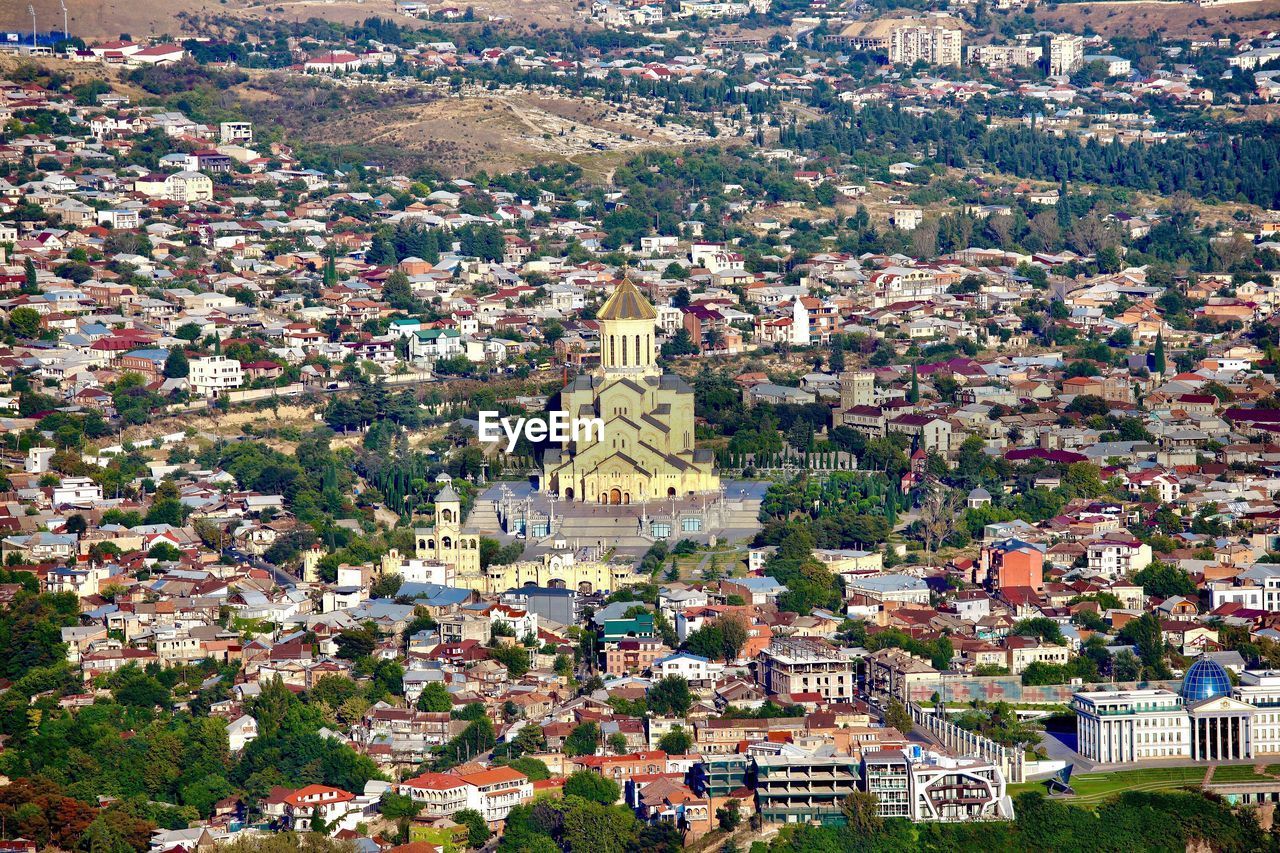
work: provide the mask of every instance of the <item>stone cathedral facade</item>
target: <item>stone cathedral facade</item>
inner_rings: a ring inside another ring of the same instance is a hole
[[[656,363],[656,311],[628,278],[624,280],[596,314],[600,329],[601,365],[595,372],[578,376],[561,391],[561,407],[568,418],[601,418],[605,425],[603,439],[593,434],[546,450],[543,459],[543,489],[564,500],[582,503],[622,505],[719,491],[720,483],[712,451],[694,448],[694,391],[678,376],[661,373]]]

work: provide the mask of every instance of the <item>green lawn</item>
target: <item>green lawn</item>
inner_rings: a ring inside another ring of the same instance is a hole
[[[1221,766],[1215,769],[1211,782],[1237,782],[1260,781],[1272,781],[1266,776],[1259,775],[1255,770],[1255,765],[1233,765],[1229,766]]]
[[[1074,804],[1084,806],[1094,806],[1123,791],[1130,790],[1152,791],[1174,789],[1189,786],[1199,786],[1205,776],[1205,767],[1183,767],[1179,768],[1150,768],[1126,771],[1080,774],[1072,777],[1071,784],[1077,795],[1069,801]],[[1045,781],[1039,781],[1009,786],[1009,794],[1014,797],[1027,790],[1046,790]]]

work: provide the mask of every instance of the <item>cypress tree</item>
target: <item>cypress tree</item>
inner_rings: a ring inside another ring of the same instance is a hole
[[[914,405],[919,402],[920,396],[918,377],[917,367],[914,363],[912,366],[912,374],[911,385],[908,397],[908,401]]]
[[[1163,343],[1162,333],[1158,333],[1153,354],[1153,371],[1163,375],[1166,371],[1167,367],[1164,344]]]

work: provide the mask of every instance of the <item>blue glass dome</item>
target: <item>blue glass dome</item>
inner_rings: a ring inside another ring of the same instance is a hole
[[[1232,685],[1228,674],[1222,666],[1213,660],[1200,658],[1186,672],[1180,690],[1181,694],[1187,702],[1191,703],[1230,694]]]

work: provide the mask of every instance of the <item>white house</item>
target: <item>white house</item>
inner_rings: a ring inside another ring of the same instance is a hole
[[[211,396],[223,391],[238,388],[243,384],[243,373],[240,361],[220,355],[190,359],[188,381],[193,393],[200,396]]]
[[[715,681],[723,671],[724,664],[712,662],[707,658],[685,652],[678,653],[656,660],[652,666],[652,674],[655,680],[669,676],[681,676],[691,683]]]
[[[245,714],[227,724],[229,746],[231,753],[239,753],[246,745],[257,737],[258,731],[256,719],[249,715]]]
[[[52,501],[55,506],[77,503],[92,502],[100,502],[103,498],[103,491],[101,486],[87,477],[66,477],[53,490]]]

